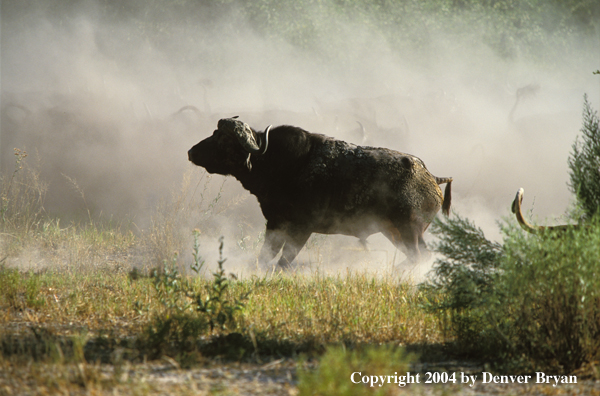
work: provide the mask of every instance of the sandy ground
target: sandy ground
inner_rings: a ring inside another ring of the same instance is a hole
[[[202,368],[183,369],[173,360],[166,358],[159,362],[132,365],[124,364],[116,375],[114,365],[97,365],[93,367],[97,376],[95,385],[68,387],[69,391],[53,389],[48,380],[32,382],[32,370],[28,367],[4,367],[0,372],[0,395],[79,394],[109,395],[132,394],[175,395],[298,395],[297,362],[292,359],[281,359],[262,364],[212,364]],[[549,384],[504,384],[482,383],[481,379],[477,380],[474,386],[463,384],[424,384],[424,373],[431,370],[441,372],[440,367],[424,365],[416,369],[421,370],[420,383],[399,387],[395,384],[385,384],[386,395],[463,395],[467,396],[488,395],[583,395],[589,396],[600,395],[600,380],[578,380],[577,384],[560,384],[556,386]],[[472,373],[473,365],[448,363],[449,372],[457,372],[457,379],[460,372]],[[118,381],[112,382],[111,386],[98,386],[102,379],[109,380],[118,377]],[[360,384],[351,384],[356,387],[365,386]]]

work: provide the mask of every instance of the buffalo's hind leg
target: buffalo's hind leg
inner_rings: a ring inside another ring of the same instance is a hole
[[[429,253],[423,239],[423,227],[418,224],[403,224],[399,226],[391,225],[384,231],[384,235],[400,250],[407,256],[406,262],[417,264],[422,261],[423,257],[421,253],[421,248],[428,258]]]
[[[402,236],[402,240],[406,249],[407,261],[413,264],[418,264],[421,260],[421,255],[419,247],[419,234],[411,227],[404,227],[398,230]]]
[[[415,216],[411,218],[409,223],[398,226],[398,230],[406,247],[407,251],[408,260],[415,264],[428,260],[431,256],[431,253],[428,249],[423,238],[423,234],[430,224]]]
[[[421,255],[421,260],[426,261],[430,259],[432,255],[431,251],[428,248],[423,238],[423,237],[422,233],[419,237],[418,244]]]

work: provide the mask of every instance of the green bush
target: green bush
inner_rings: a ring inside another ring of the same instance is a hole
[[[486,334],[489,324],[482,310],[487,305],[494,292],[495,282],[499,274],[500,260],[504,253],[502,246],[486,239],[481,229],[467,219],[455,213],[446,221],[436,218],[432,224],[431,232],[439,236],[439,241],[433,249],[445,256],[436,260],[427,282],[420,285],[421,289],[429,295],[425,308],[441,315],[443,329],[446,335],[455,335],[458,349],[466,353],[475,352],[482,353],[481,344],[472,341]],[[493,350],[497,347],[487,339],[480,341],[482,345],[486,345]]]
[[[436,220],[432,232],[440,234],[441,238],[436,250],[446,253],[446,258],[437,260],[430,279],[420,287],[428,293],[428,309],[437,313],[447,333],[454,342],[455,350],[483,360],[493,361],[498,368],[510,368],[552,370],[559,372],[572,372],[587,362],[592,362],[600,359],[600,279],[597,275],[600,261],[600,216],[596,216],[584,227],[572,228],[563,232],[549,231],[540,235],[527,234],[514,225],[502,228],[505,235],[503,246],[486,240],[482,232],[467,220],[456,215],[444,221]]]
[[[505,256],[502,262],[502,274],[496,286],[494,303],[488,307],[488,312],[493,313],[494,325],[506,335],[513,358],[521,359],[533,368],[548,369],[570,372],[578,368],[585,362],[597,361],[600,357],[600,278],[598,274],[600,259],[600,216],[596,216],[586,227],[567,230],[559,235],[549,232],[541,237],[526,234],[516,229],[507,231],[508,235],[504,243]]]

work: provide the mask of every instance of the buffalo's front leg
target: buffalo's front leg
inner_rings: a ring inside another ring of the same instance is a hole
[[[285,236],[285,244],[283,248],[283,252],[281,257],[278,262],[278,267],[284,270],[289,270],[293,261],[296,257],[307,241],[311,234],[310,232],[296,232],[292,233],[287,233]]]
[[[278,230],[270,229],[267,227],[265,234],[265,241],[259,255],[259,264],[264,265],[271,261],[279,252],[283,246],[286,240],[284,234]]]

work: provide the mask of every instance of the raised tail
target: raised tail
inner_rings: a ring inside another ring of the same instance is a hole
[[[445,177],[441,178],[439,177],[435,177],[436,181],[438,185],[442,184],[447,183],[444,194],[442,208],[442,212],[445,216],[449,216],[451,204],[451,184],[453,180],[451,177]]]

